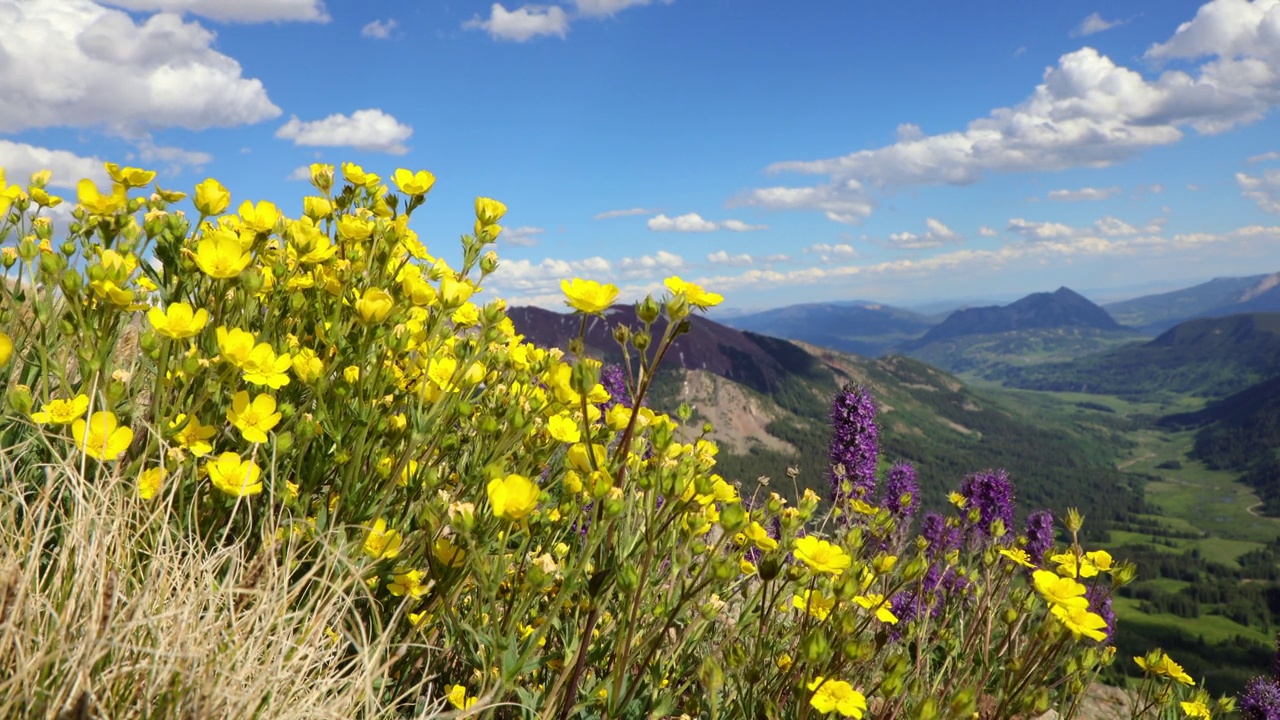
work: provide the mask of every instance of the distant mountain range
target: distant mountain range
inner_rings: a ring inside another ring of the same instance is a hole
[[[819,346],[866,356],[880,356],[902,343],[918,338],[937,322],[924,315],[908,310],[869,302],[855,302],[801,304],[725,319],[726,324],[735,328],[808,343]]]
[[[1148,334],[1157,334],[1187,320],[1202,317],[1220,317],[1243,313],[1280,311],[1280,272],[1275,274],[1215,279],[1186,289],[1142,297],[1106,305],[1105,309],[1118,321]]]
[[[906,346],[910,348],[972,335],[986,335],[1029,330],[1080,328],[1108,331],[1122,331],[1126,329],[1118,323],[1102,308],[1067,287],[1061,287],[1057,291],[1031,294],[1009,305],[970,308],[957,310],[949,315],[942,323],[930,329],[917,341]]]

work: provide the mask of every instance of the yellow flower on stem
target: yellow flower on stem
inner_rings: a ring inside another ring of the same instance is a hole
[[[316,196],[306,196],[304,199],[304,214],[307,218],[317,222],[322,219],[330,217],[333,212],[333,207],[331,202],[327,198]]]
[[[227,420],[239,430],[246,441],[253,443],[266,443],[268,438],[266,433],[272,430],[278,423],[282,417],[280,413],[276,412],[277,404],[274,398],[266,394],[260,394],[251,401],[247,391],[240,391],[233,397],[232,406],[227,412]]]
[[[137,484],[139,497],[144,500],[149,500],[157,494],[162,486],[164,478],[163,469],[156,467],[144,471],[140,473]]]
[[[250,356],[256,345],[256,338],[252,333],[238,328],[228,329],[220,325],[216,330],[216,340],[222,359],[237,367],[243,368],[248,361]]]
[[[1018,548],[1008,549],[1010,548],[1002,548],[997,552],[1002,556],[1011,561],[1017,564],[1030,569],[1035,569],[1037,566],[1030,562],[1030,557],[1024,549]]]
[[[295,258],[298,263],[304,265],[312,265],[324,262],[333,257],[337,250],[325,233],[317,228],[309,217],[303,220],[292,223],[289,230],[288,249],[291,257]]]
[[[343,215],[336,222],[338,237],[357,242],[367,240],[372,234],[375,224],[369,220],[351,215]]]
[[[423,583],[423,573],[417,570],[410,570],[406,572],[397,573],[393,577],[393,582],[387,586],[392,595],[398,597],[407,596],[413,599],[419,599],[429,591],[429,585]]]
[[[883,595],[878,594],[857,595],[853,599],[856,604],[865,609],[874,611],[878,620],[885,623],[891,624],[895,624],[900,621],[897,616],[892,612],[887,601]]]
[[[216,435],[217,429],[210,425],[201,425],[198,419],[183,413],[176,416],[168,425],[170,431],[177,430],[171,439],[196,457],[202,457],[212,452],[214,446],[208,441]]]
[[[148,171],[134,167],[126,167],[122,168],[116,163],[107,162],[104,167],[111,179],[116,183],[131,188],[144,187],[153,181],[156,175],[156,171]]]
[[[366,184],[367,178],[367,174],[362,167],[353,163],[342,163],[341,168],[344,178],[353,185],[358,187]],[[313,178],[315,173],[315,165],[312,166]],[[332,166],[329,166],[330,174],[332,174]]]
[[[548,419],[548,431],[555,440],[566,443],[576,443],[581,441],[581,432],[577,422],[567,413],[560,413]]]
[[[434,184],[435,178],[433,174],[424,170],[415,173],[400,167],[393,175],[393,181],[401,191],[409,195],[417,196],[424,195],[430,191]]]
[[[159,335],[175,339],[182,339],[192,337],[199,333],[208,323],[209,313],[203,308],[194,311],[189,304],[182,302],[171,303],[165,310],[153,307],[149,310],[147,316],[150,323]]]
[[[291,362],[293,371],[300,381],[309,384],[320,377],[324,371],[324,364],[315,351],[309,348],[304,348],[293,354]]]
[[[201,239],[197,244],[195,255],[195,262],[203,272],[211,277],[219,279],[237,278],[252,260],[250,253],[244,250],[238,236],[227,233],[217,233],[212,237]]]
[[[205,469],[213,485],[225,494],[235,497],[244,497],[262,493],[261,469],[252,459],[242,460],[235,452],[226,452],[205,463]]]
[[[1134,658],[1135,663],[1144,671],[1168,677],[1188,685],[1194,685],[1195,681],[1191,678],[1179,664],[1161,650],[1156,649],[1145,658],[1139,656]]]
[[[116,416],[110,411],[100,411],[92,414],[87,421],[80,417],[72,422],[72,433],[77,445],[86,455],[101,460],[116,460],[124,453],[132,442],[134,435],[130,428],[119,426]]]
[[[721,294],[706,292],[700,285],[682,280],[679,276],[672,276],[664,281],[665,286],[675,295],[682,295],[690,305],[703,309],[709,308],[720,304],[724,299]]]
[[[826,620],[835,606],[837,601],[835,597],[826,597],[822,593],[805,589],[801,594],[793,595],[792,602],[793,608],[806,612],[821,621]]]
[[[1191,718],[1203,718],[1211,720],[1212,714],[1210,710],[1206,704],[1198,699],[1191,701],[1181,701],[1179,705],[1185,716]]]
[[[477,697],[468,697],[464,686],[459,684],[451,687],[447,690],[446,696],[449,702],[457,709],[462,710],[466,710],[476,703]]]
[[[92,180],[86,178],[79,181],[77,186],[78,196],[78,203],[91,214],[98,215],[111,215],[126,208],[128,201],[126,189],[123,185],[115,184],[110,195],[103,195]]]
[[[14,352],[14,345],[10,336],[6,333],[0,332],[0,367],[7,365],[11,358]],[[0,213],[2,213],[3,209],[0,209]]]
[[[355,303],[356,310],[362,323],[369,325],[381,323],[389,316],[394,307],[394,300],[390,294],[379,288],[370,288],[359,294]]]
[[[591,314],[599,314],[612,305],[620,291],[614,284],[603,284],[593,281],[576,278],[572,280],[561,280],[561,289],[568,299],[566,303],[580,312]]]
[[[281,216],[281,212],[273,203],[266,201],[260,201],[256,205],[246,199],[239,208],[239,214],[243,225],[256,233],[270,233]]]
[[[312,163],[309,168],[311,181],[315,187],[323,192],[328,192],[332,187],[335,168],[332,164]]]
[[[836,712],[843,717],[851,717],[857,720],[863,717],[867,709],[867,705],[865,696],[853,688],[848,682],[826,679],[822,677],[818,677],[806,686],[815,693],[809,702],[812,707],[822,713]]]
[[[457,307],[463,304],[474,294],[475,290],[473,286],[464,280],[459,280],[451,275],[446,275],[441,281],[440,296],[445,306],[451,308]]]
[[[477,197],[475,204],[475,209],[477,220],[483,225],[492,225],[498,223],[507,211],[507,207],[501,202],[491,198],[483,197]]]
[[[743,531],[747,538],[757,548],[763,551],[772,551],[778,547],[778,541],[770,536],[765,528],[759,522],[753,521]]]
[[[55,399],[45,403],[41,411],[32,414],[30,419],[38,424],[61,425],[71,424],[77,419],[82,419],[87,411],[90,404],[90,400],[87,395],[81,394],[69,400]]]
[[[229,191],[214,178],[208,178],[196,186],[193,200],[196,207],[203,215],[212,216],[221,214],[229,207],[231,198]]]
[[[1089,611],[1087,607],[1054,605],[1050,609],[1054,616],[1071,632],[1073,637],[1077,639],[1082,635],[1099,642],[1106,640],[1106,622],[1101,616]]]
[[[246,382],[257,385],[266,385],[274,389],[278,389],[288,384],[289,380],[287,373],[291,366],[291,359],[288,353],[277,355],[269,344],[264,342],[255,346],[241,365],[243,372],[243,378]]]
[[[440,536],[434,542],[432,548],[432,552],[436,559],[445,565],[452,567],[460,566],[463,562],[466,554],[464,550],[453,542],[451,538],[447,536]]]
[[[395,558],[398,554],[402,543],[402,535],[395,529],[388,530],[385,519],[377,518],[366,537],[363,547],[366,554],[376,560]]]
[[[510,474],[503,478],[495,478],[488,483],[487,492],[493,514],[497,517],[516,522],[524,519],[536,508],[540,492],[537,485],[524,476],[516,474]]]
[[[1088,600],[1084,597],[1086,590],[1085,586],[1070,578],[1061,577],[1056,573],[1044,570],[1036,570],[1033,574],[1033,583],[1036,589],[1050,605],[1059,605],[1068,607],[1087,608]]]
[[[796,540],[793,552],[796,558],[800,560],[813,570],[817,572],[838,575],[851,566],[852,561],[850,557],[842,548],[827,541],[813,536],[807,536]]]

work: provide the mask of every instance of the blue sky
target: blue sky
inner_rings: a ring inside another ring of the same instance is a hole
[[[102,159],[157,168],[165,186],[188,189],[206,176],[219,177],[240,199],[270,199],[295,214],[310,186],[295,177],[307,163],[353,161],[387,177],[396,167],[431,170],[439,181],[414,223],[432,251],[449,258],[470,226],[473,197],[489,195],[508,203],[500,270],[486,286],[511,301],[558,305],[558,279],[571,275],[613,281],[629,299],[658,288],[673,273],[724,293],[727,307],[759,308],[806,301],[865,299],[908,305],[950,297],[1002,299],[1066,284],[1103,300],[1230,275],[1280,271],[1280,11],[1280,0],[1137,1],[1027,0],[975,3],[722,0],[562,0],[535,5],[470,1],[170,0],[0,0],[0,162],[13,182],[44,166],[66,187],[82,176],[102,177]]]

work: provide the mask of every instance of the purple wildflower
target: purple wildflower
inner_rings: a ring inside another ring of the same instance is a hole
[[[981,513],[976,527],[969,527],[970,537],[991,537],[991,526],[996,519],[1001,520],[1006,530],[1005,540],[1012,537],[1014,510],[1014,490],[1007,474],[1003,469],[975,473],[966,477],[961,485],[960,494],[968,500],[967,507],[977,508]]]
[[[600,378],[601,383],[611,399],[602,405],[602,409],[606,411],[618,404],[622,404],[626,407],[631,407],[632,399],[627,386],[625,374],[621,366],[614,364],[609,364],[602,368]]]
[[[1032,562],[1038,565],[1042,563],[1045,554],[1052,547],[1054,539],[1054,519],[1052,514],[1048,509],[1028,514],[1026,534],[1027,540],[1026,550]]]
[[[832,501],[838,503],[853,498],[865,498],[873,492],[875,487],[875,474],[879,451],[874,399],[865,387],[848,384],[835,397],[831,411],[832,437],[829,454],[831,466]],[[836,471],[837,466],[843,467],[843,475]]]
[[[919,489],[916,479],[916,472],[914,466],[907,462],[899,462],[894,464],[889,471],[885,487],[884,506],[895,516],[901,519],[912,516],[919,505]]]
[[[1112,599],[1108,589],[1096,584],[1087,589],[1086,596],[1089,602],[1089,611],[1099,615],[1106,624],[1105,630],[1106,636],[1102,643],[1109,643],[1114,636],[1116,621],[1116,616],[1112,606]]]
[[[1237,708],[1245,720],[1280,720],[1280,684],[1274,679],[1266,677],[1256,677],[1248,682],[1243,693],[1238,698]]]
[[[929,512],[922,518],[920,535],[930,544],[927,551],[930,558],[938,558],[950,551],[959,548],[962,538],[958,528],[948,526],[945,518],[937,513]]]

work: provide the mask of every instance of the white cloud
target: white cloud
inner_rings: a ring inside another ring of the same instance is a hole
[[[179,174],[188,169],[198,170],[212,161],[214,156],[205,152],[188,150],[181,148],[156,145],[150,136],[145,136],[137,142],[138,158],[144,163],[152,165],[162,165],[164,170],[171,175]]]
[[[1272,213],[1280,213],[1280,170],[1270,169],[1265,171],[1259,176],[1252,176],[1242,173],[1236,173],[1236,180],[1242,191],[1243,196],[1255,202],[1262,210]]]
[[[696,213],[689,213],[673,218],[660,214],[648,220],[647,225],[650,230],[656,232],[712,232],[718,230],[727,230],[737,232],[744,232],[768,229],[763,225],[751,225],[741,221],[731,219],[716,223],[705,219]]]
[[[1011,232],[1020,235],[1026,240],[1035,241],[1058,240],[1070,238],[1076,235],[1076,230],[1064,224],[1052,222],[1039,222],[1029,221],[1022,218],[1014,218],[1009,221],[1006,229]]]
[[[804,253],[809,254],[816,254],[822,263],[828,263],[836,259],[849,259],[861,256],[850,243],[831,244],[827,243],[818,243],[804,248]]]
[[[539,244],[540,236],[546,232],[544,228],[528,226],[523,226],[514,228],[504,228],[499,237],[500,241],[510,245],[529,247]]]
[[[84,0],[0,0],[0,64],[0,133],[56,126],[83,127],[103,126],[115,132],[135,135],[149,128],[181,127],[195,129],[251,124],[279,116],[281,110],[271,102],[260,80],[244,78],[238,61],[213,49],[216,35],[196,22],[184,22],[179,15],[163,12],[136,23],[127,13]]]
[[[309,165],[305,165],[295,168],[290,174],[287,179],[290,181],[300,181],[309,182],[311,179],[311,173]]]
[[[979,235],[983,237],[995,237],[999,234],[995,229],[988,226],[981,226],[979,229]]]
[[[83,157],[67,151],[51,149],[0,139],[0,168],[4,168],[7,182],[23,184],[32,173],[46,169],[52,172],[51,187],[73,189],[82,177],[92,179],[101,186],[110,182],[101,159],[93,157]]]
[[[566,35],[569,28],[569,19],[562,7],[554,6],[526,5],[509,12],[501,3],[493,3],[488,21],[476,17],[462,25],[467,29],[481,29],[489,33],[494,39],[523,42],[539,36],[557,35],[563,39]]]
[[[390,19],[383,21],[378,18],[362,27],[361,34],[364,37],[378,39],[389,39],[396,28],[399,25],[395,19]]]
[[[777,210],[820,210],[832,221],[848,224],[857,224],[871,215],[875,204],[866,193],[861,183],[853,178],[842,182],[812,187],[779,187],[761,188],[750,191],[731,200],[730,205],[748,205]]]
[[[412,128],[379,109],[365,109],[356,111],[350,115],[334,114],[320,120],[304,122],[294,116],[275,133],[276,137],[293,140],[297,146],[352,147],[360,150],[380,152],[399,155],[407,153],[408,149],[403,143],[414,133]]]
[[[1098,12],[1094,12],[1084,19],[1072,32],[1072,36],[1087,36],[1117,27],[1126,23],[1128,21],[1122,20],[1105,20]]]
[[[616,267],[623,277],[652,276],[655,272],[670,272],[684,267],[684,261],[682,257],[676,254],[661,250],[653,255],[648,255],[635,258],[624,258],[617,263]]]
[[[1280,103],[1280,0],[1212,0],[1202,7],[1194,20],[1181,26],[1168,43],[1154,45],[1145,56],[1152,61],[1184,59],[1189,69],[1171,69],[1149,79],[1088,47],[1063,55],[1026,99],[1014,106],[994,109],[987,117],[971,121],[965,129],[928,136],[909,132],[890,145],[826,159],[778,162],[768,167],[768,172],[826,175],[831,181],[808,188],[767,188],[746,193],[738,201],[769,207],[820,210],[841,221],[867,217],[875,203],[868,191],[897,186],[973,183],[991,172],[1042,172],[1078,167],[1105,167],[1128,159],[1147,149],[1180,142],[1186,127],[1207,135],[1260,119],[1268,108]],[[860,210],[843,214],[823,206],[836,199]]]
[[[1108,199],[1121,194],[1121,188],[1114,186],[1107,188],[1101,188],[1087,187],[1076,190],[1069,190],[1063,189],[1050,191],[1047,196],[1048,200],[1061,201],[1091,201]]]
[[[583,16],[611,16],[629,7],[649,5],[652,0],[574,0],[578,13]],[[669,4],[675,0],[662,0],[665,4]]]
[[[1094,222],[1094,226],[1098,233],[1108,237],[1117,237],[1132,236],[1141,234],[1143,230],[1113,216],[1106,216]],[[1158,227],[1153,229],[1158,231]]]
[[[1252,163],[1256,163],[1272,161],[1280,161],[1280,152],[1273,151],[1253,156],[1247,159],[1247,162]]]
[[[945,244],[960,242],[964,239],[940,221],[934,218],[926,218],[927,231],[922,234],[907,232],[894,233],[890,235],[887,241],[875,241],[879,244],[899,249],[920,249],[940,247]]]
[[[159,11],[197,15],[220,21],[250,23],[277,21],[295,21],[328,22],[330,18],[326,11],[323,0],[105,0],[107,4],[135,11]]]
[[[593,220],[603,220],[623,217],[652,214],[658,210],[637,207],[636,208],[612,210],[599,213],[593,216]]]
[[[744,254],[732,255],[726,251],[723,250],[708,254],[707,261],[711,263],[737,267],[753,265],[754,259],[750,254]]]

